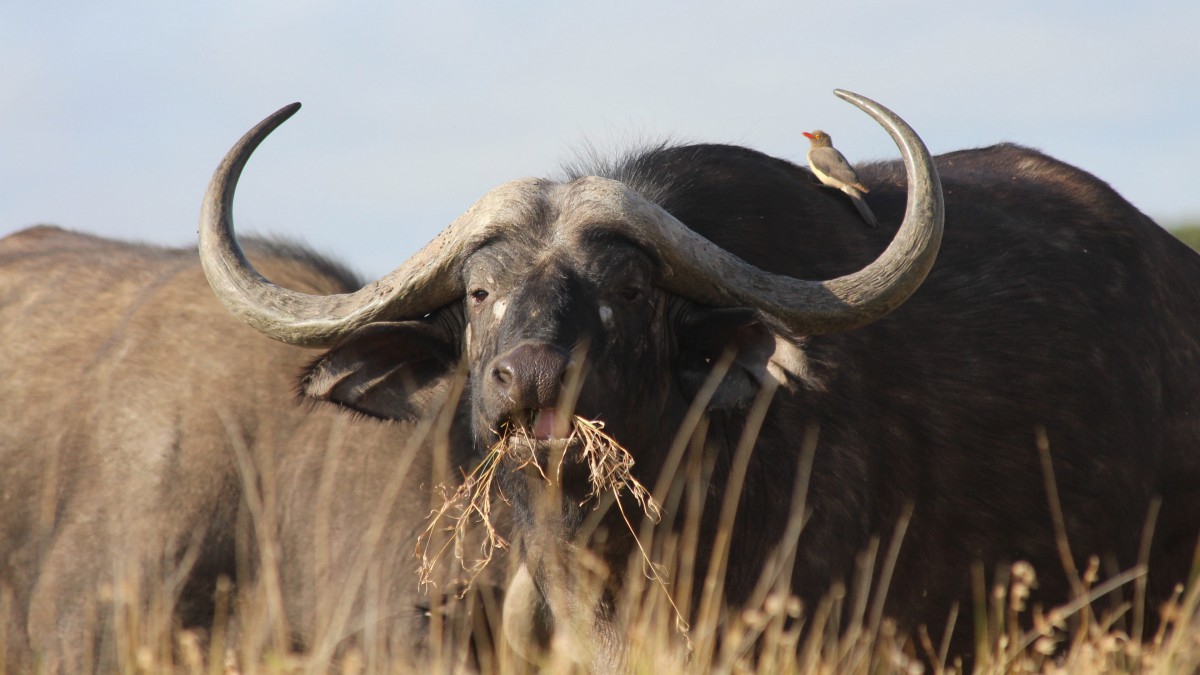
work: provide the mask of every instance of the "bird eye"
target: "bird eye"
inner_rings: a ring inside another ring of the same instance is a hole
[[[471,291],[469,295],[475,304],[481,303],[487,298],[489,294],[487,290],[481,289],[477,289],[472,291]]]

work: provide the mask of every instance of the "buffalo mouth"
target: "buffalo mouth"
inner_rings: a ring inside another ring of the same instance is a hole
[[[579,416],[563,417],[552,409],[541,409],[524,416],[520,424],[514,421],[503,441],[513,506],[520,514],[521,568],[526,577],[523,594],[505,603],[505,618],[524,623],[515,637],[518,651],[535,652],[553,636],[610,636],[598,642],[612,652],[599,660],[620,664],[622,647],[613,622],[614,599],[621,594],[631,556],[641,555],[644,569],[655,570],[651,579],[659,579],[656,565],[638,539],[638,524],[645,517],[656,523],[661,519],[660,505],[633,474],[634,456],[603,430],[603,423]],[[593,662],[597,657],[588,646],[578,645],[582,662]]]
[[[587,477],[581,473],[585,444],[581,424],[596,424],[553,407],[518,412],[497,424],[494,431],[498,439],[491,450],[505,460],[506,468],[516,473],[522,473],[534,481],[530,485],[556,488],[581,498],[587,491]]]
[[[493,426],[492,433],[500,439],[500,443],[512,442],[517,440],[536,441],[564,441],[570,439],[575,429],[575,416],[553,407],[549,407],[518,412],[502,420]]]
[[[636,463],[634,456],[617,440],[604,431],[604,422],[577,415],[568,414],[557,408],[542,408],[516,414],[498,425],[499,440],[491,450],[503,459],[509,472],[524,475],[531,490],[524,492],[527,496],[548,491],[584,510],[594,507],[605,494],[626,502],[631,498],[646,515],[657,521],[659,507],[644,485],[635,478],[632,471]]]
[[[526,562],[536,561],[532,569],[564,569],[586,549],[585,558],[601,560],[611,569],[620,570],[629,554],[636,549],[635,524],[644,517],[659,523],[662,508],[642,483],[632,474],[634,456],[604,431],[604,423],[577,415],[565,416],[550,408],[517,413],[495,425],[498,436],[478,465],[456,486],[442,485],[438,489],[445,502],[433,512],[417,544],[422,581],[432,581],[434,569],[445,552],[452,551],[471,582],[491,561],[494,552],[509,546],[505,531],[492,519],[495,502],[509,504]],[[595,524],[609,533],[599,542],[580,538],[582,526],[592,513],[599,517]]]
[[[534,439],[547,441],[564,439],[568,437],[574,426],[574,422],[572,418],[556,408],[543,408],[535,412],[532,417],[532,425],[531,434]]]

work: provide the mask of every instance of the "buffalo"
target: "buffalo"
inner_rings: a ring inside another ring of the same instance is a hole
[[[897,547],[883,609],[906,627],[941,626],[951,608],[970,597],[972,570],[1027,560],[1042,574],[1037,599],[1053,603],[1079,590],[1078,571],[1097,556],[1108,575],[1135,567],[1144,533],[1151,597],[1160,598],[1184,575],[1198,532],[1200,302],[1198,257],[1096,178],[1030,149],[1007,144],[931,157],[905,122],[869,99],[838,92],[877,120],[896,140],[903,159],[858,167],[882,227],[864,228],[844,198],[817,185],[808,171],[746,148],[721,145],[662,146],[569,169],[562,180],[520,179],[491,191],[404,265],[354,294],[328,297],[292,292],[264,280],[238,252],[230,212],[236,177],[255,146],[296,108],[285,108],[244,136],[210,182],[201,228],[201,256],[214,290],[235,315],[276,340],[328,349],[304,376],[307,394],[383,419],[407,420],[445,392],[460,362],[468,373],[469,431],[481,452],[506,438],[494,488],[511,505],[523,563],[506,600],[505,617],[537,628],[505,630],[523,653],[560,634],[578,640],[577,660],[597,670],[619,669],[626,655],[620,599],[643,516],[612,508],[599,517],[577,425],[597,419],[635,461],[630,479],[655,486],[680,464],[668,452],[698,397],[705,421],[696,448],[709,468],[702,482],[695,550],[726,549],[718,563],[723,599],[734,607],[750,599],[771,556],[794,546],[786,587],[812,607],[835,582],[853,583],[858,556],[881,540]],[[807,507],[798,541],[789,541],[789,505],[800,483]],[[595,588],[579,582],[577,569],[598,564],[605,573]],[[730,493],[737,510],[729,528],[717,527]],[[695,577],[708,576],[708,557],[698,556]],[[749,433],[753,451],[739,456],[738,440]],[[815,435],[809,468],[802,439]]]
[[[25,405],[1,447],[7,501],[19,484],[22,507],[4,518],[5,533],[44,532],[7,556],[7,572],[36,654],[55,648],[48,597],[67,618],[121,546],[157,575],[187,565],[176,604],[212,616],[213,578],[239,573],[233,539],[265,491],[239,473],[239,458],[265,453],[280,466],[277,538],[304,553],[321,518],[383,509],[398,545],[375,547],[373,560],[405,570],[430,497],[420,482],[382,506],[368,503],[388,490],[318,501],[329,424],[341,430],[345,460],[363,481],[377,480],[391,448],[412,447],[423,476],[448,476],[494,458],[490,495],[511,505],[511,532],[520,563],[504,602],[505,636],[531,659],[552,640],[566,640],[580,665],[598,671],[621,670],[629,654],[623,622],[642,547],[637,533],[681,531],[699,553],[689,562],[694,579],[715,578],[721,602],[736,609],[757,602],[765,569],[810,609],[839,583],[868,594],[904,628],[941,627],[957,604],[971,600],[972,574],[1027,560],[1039,572],[1038,601],[1056,603],[1078,590],[1077,572],[1095,555],[1109,576],[1147,562],[1149,598],[1163,598],[1186,573],[1200,526],[1200,377],[1198,258],[1097,178],[1031,149],[1009,144],[930,157],[916,133],[888,109],[855,94],[837,93],[878,120],[898,144],[902,160],[858,166],[880,227],[865,228],[850,203],[790,162],[732,145],[663,145],[569,167],[560,179],[523,179],[495,188],[397,270],[365,286],[319,284],[243,251],[233,234],[232,201],[239,173],[258,144],[299,107],[287,106],[255,127],[229,152],[211,181],[201,217],[199,258],[215,294],[237,319],[280,343],[325,350],[305,360],[294,347],[227,340],[234,330],[196,295],[192,258],[59,234],[68,245],[33,246],[41,231],[10,238],[2,266],[24,271],[17,281],[4,280],[5,343],[22,345],[3,381]],[[581,430],[597,422],[631,462],[624,486],[646,486],[666,510],[632,507],[629,491],[600,496]],[[258,563],[280,560],[288,618],[303,628],[315,603],[279,552],[248,545]],[[355,596],[398,613],[422,606],[415,590],[387,575],[393,594]],[[889,545],[887,588],[866,588],[862,554],[883,542]],[[713,589],[698,583],[664,587],[690,619]],[[435,414],[447,430],[439,473],[418,431]],[[304,396],[337,404],[298,412],[288,384],[298,371]],[[14,327],[12,311],[40,317],[37,330]],[[352,561],[326,560],[320,572],[339,578]],[[186,298],[167,292],[188,277]],[[347,515],[344,536],[362,536]],[[90,286],[71,286],[86,268]]]
[[[232,629],[206,639],[209,650],[232,644],[245,655],[309,648],[328,663],[370,630],[397,662],[426,658],[429,621],[452,622],[458,594],[419,588],[413,551],[430,506],[430,487],[444,474],[472,464],[469,440],[437,435],[419,424],[387,423],[296,402],[295,379],[312,353],[272,341],[241,325],[217,303],[203,277],[196,252],[122,243],[50,227],[36,227],[0,240],[0,385],[5,403],[0,409],[0,591],[4,625],[0,670],[8,672],[134,672],[135,646],[164,644],[144,670],[178,659],[169,636],[175,624],[201,635],[216,624]],[[321,295],[352,291],[362,284],[345,270],[296,247],[257,241],[247,247],[260,269],[294,288]],[[236,606],[265,608],[224,620]]]

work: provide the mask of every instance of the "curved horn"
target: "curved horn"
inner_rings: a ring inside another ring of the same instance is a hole
[[[902,225],[890,245],[876,260],[858,272],[826,281],[807,281],[769,273],[747,263],[692,231],[656,204],[613,181],[594,178],[586,198],[619,205],[620,220],[632,224],[624,234],[655,252],[665,266],[663,286],[668,290],[702,302],[722,306],[738,305],[755,307],[795,335],[838,332],[864,326],[897,308],[920,286],[935,260],[941,241],[944,210],[940,180],[927,149],[914,131],[894,113],[872,100],[840,89],[833,93],[868,113],[887,130],[900,149],[908,178],[907,207]]]
[[[895,114],[872,100],[837,89],[834,93],[868,113],[887,130],[900,148],[908,179],[908,201],[903,223],[892,242],[877,260],[858,272],[824,282],[806,281],[762,271],[691,231],[664,210],[615,181],[591,178],[583,199],[621,206],[621,215],[614,223],[627,225],[627,235],[656,252],[664,264],[665,288],[710,304],[754,306],[795,334],[815,334],[847,330],[872,322],[898,307],[918,288],[933,264],[941,239],[944,210],[940,182],[927,150],[915,132]],[[314,296],[274,286],[252,268],[234,237],[231,210],[236,182],[247,160],[261,141],[299,108],[297,103],[280,109],[245,135],[229,152],[213,176],[203,204],[200,226],[200,253],[205,272],[217,296],[235,315],[270,337],[301,346],[322,346],[371,321],[424,313],[460,297],[463,292],[457,273],[462,257],[496,229],[485,227],[485,222],[521,222],[519,215],[542,201],[542,183],[535,180],[516,181],[492,191],[398,269],[352,294]]]
[[[311,347],[328,345],[358,327],[383,318],[419,315],[448,303],[464,294],[456,270],[462,253],[484,234],[477,214],[485,210],[491,213],[526,204],[534,184],[529,181],[511,183],[493,191],[399,268],[354,293],[324,296],[306,294],[273,285],[254,269],[235,238],[232,217],[232,200],[242,169],[260,142],[301,107],[297,102],[280,109],[246,133],[226,155],[211,179],[203,204],[199,227],[201,264],[216,295],[231,312],[267,336],[288,343]]]
[[[829,322],[820,332],[831,332],[856,328],[879,319],[904,303],[923,282],[933,265],[940,247],[944,222],[944,203],[940,178],[926,146],[913,129],[892,111],[868,98],[840,89],[833,93],[861,109],[883,126],[900,150],[907,177],[907,203],[903,221],[892,242],[874,262],[858,272],[824,282],[823,286],[834,300],[833,307],[814,307],[808,318],[819,324]],[[815,326],[808,333],[818,333]]]

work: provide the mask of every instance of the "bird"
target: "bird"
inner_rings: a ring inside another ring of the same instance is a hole
[[[853,168],[842,154],[833,147],[831,137],[824,131],[817,130],[801,133],[810,140],[811,146],[807,154],[810,169],[823,185],[835,188],[848,195],[863,219],[871,227],[877,227],[877,219],[863,197],[863,193],[869,192],[868,188],[861,182]]]

